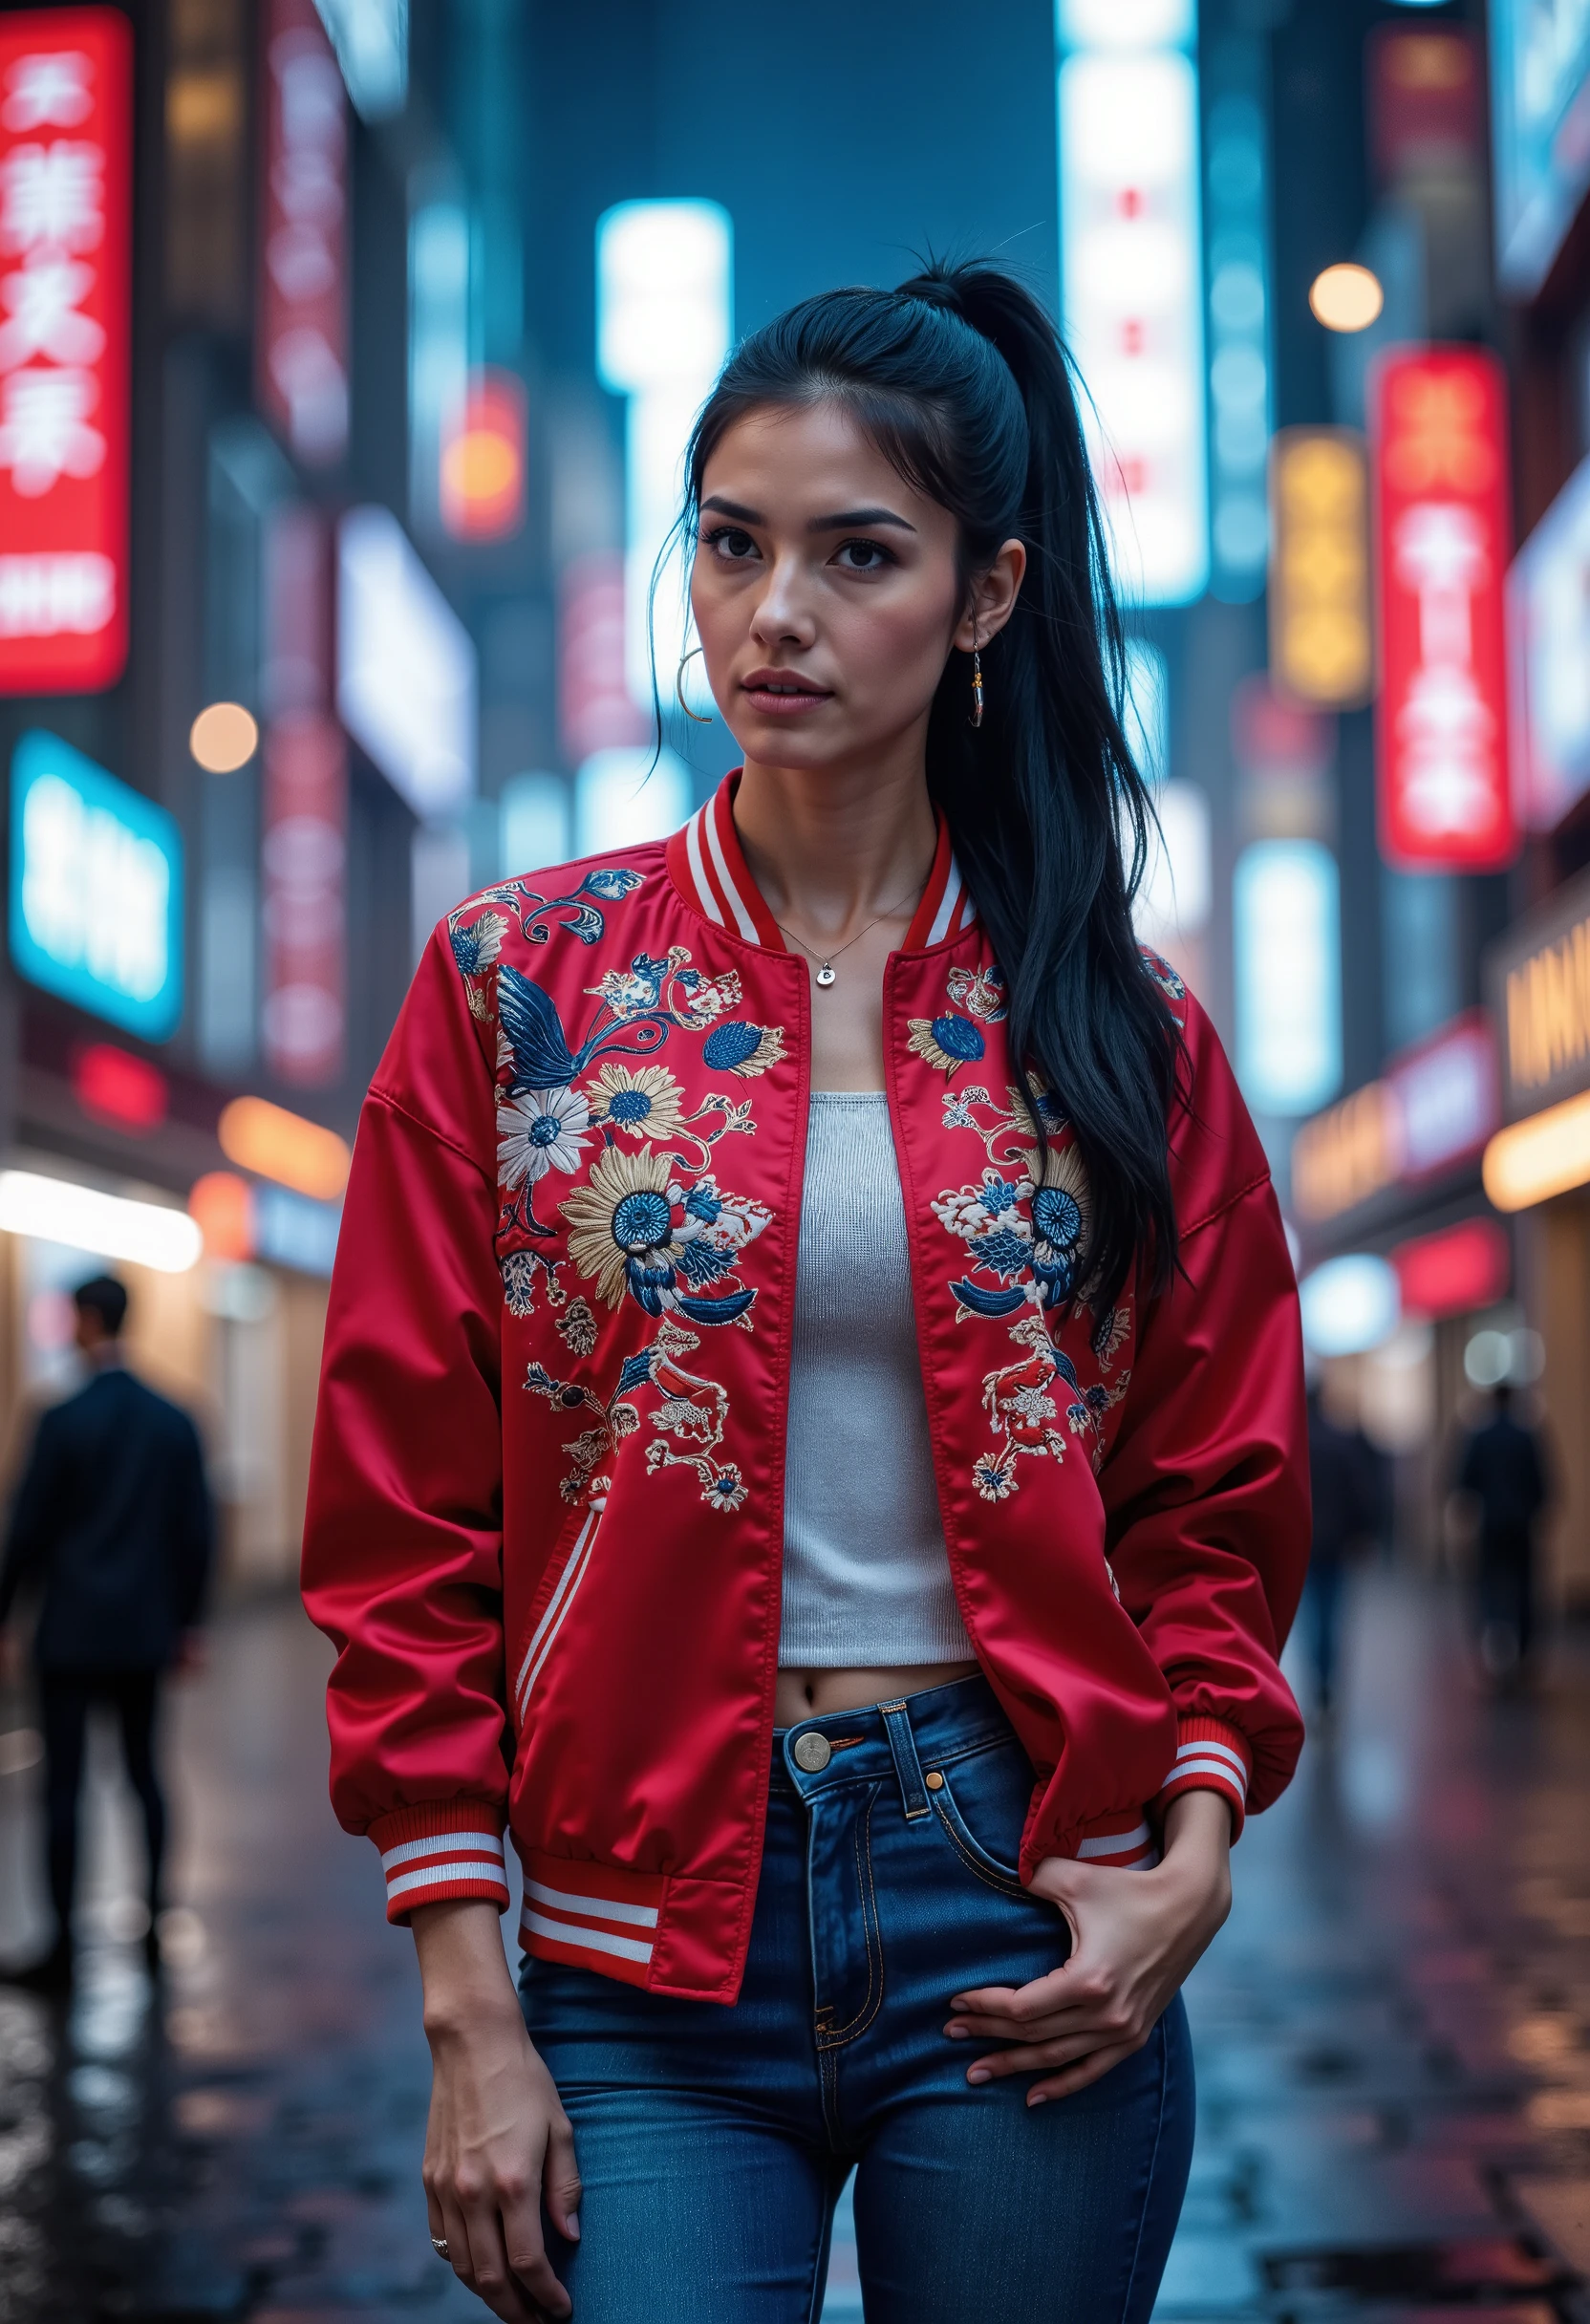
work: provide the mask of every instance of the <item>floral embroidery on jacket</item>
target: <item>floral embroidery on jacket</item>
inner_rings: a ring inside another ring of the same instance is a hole
[[[931,1206],[941,1226],[964,1246],[964,1273],[951,1281],[958,1321],[1004,1322],[1019,1360],[983,1375],[982,1400],[995,1442],[974,1464],[973,1482],[981,1498],[1000,1501],[1018,1489],[1017,1461],[1022,1453],[1064,1459],[1068,1436],[1087,1436],[1095,1466],[1103,1455],[1102,1418],[1125,1394],[1130,1372],[1107,1379],[1130,1331],[1130,1308],[1121,1303],[1095,1323],[1088,1342],[1102,1379],[1085,1388],[1071,1359],[1053,1340],[1054,1329],[1087,1302],[1088,1285],[1078,1280],[1091,1220],[1091,1192],[1081,1155],[1064,1138],[1064,1116],[1050,1093],[1036,1086],[1029,1093],[1009,1085],[1001,1107],[981,1085],[944,1089],[943,1126],[977,1135],[987,1158],[979,1178],[941,1192]],[[962,1065],[979,1061],[986,1045],[972,1017],[997,1022],[1006,1012],[1003,979],[993,967],[949,972],[949,996],[970,1014],[911,1021],[909,1047],[952,1081]],[[1042,1118],[1047,1150],[1041,1169],[1035,1113]]]
[[[641,884],[641,875],[628,867],[596,868],[567,896],[548,897],[538,893],[523,878],[502,882],[476,894],[447,915],[452,958],[464,982],[470,1013],[484,1022],[491,1019],[489,978],[508,929],[516,923],[525,941],[546,945],[554,928],[564,929],[588,945],[599,940],[607,928],[604,915],[590,898],[605,902],[622,901]]]
[[[628,868],[605,867],[589,873],[569,895],[548,896],[517,880],[485,892],[449,916],[449,940],[474,1016],[496,1026],[498,1256],[508,1314],[527,1318],[544,1283],[563,1344],[582,1366],[599,1355],[602,1309],[612,1316],[632,1302],[657,1326],[647,1346],[626,1359],[610,1397],[586,1382],[565,1382],[532,1363],[525,1386],[586,1423],[564,1446],[571,1463],[560,1489],[570,1501],[606,1489],[600,1468],[619,1439],[641,1426],[635,1396],[648,1384],[658,1392],[646,1467],[690,1466],[710,1507],[731,1512],[746,1497],[740,1466],[719,1455],[730,1411],[727,1390],[683,1366],[705,1326],[749,1327],[757,1291],[739,1275],[741,1256],[771,1222],[771,1209],[728,1188],[713,1155],[724,1136],[755,1134],[752,1099],[710,1089],[692,1108],[679,1078],[655,1056],[672,1038],[697,1036],[704,1067],[744,1084],[784,1060],[785,1031],[737,1017],[742,992],[738,971],[704,977],[682,943],[605,971],[585,996],[593,1005],[582,1037],[573,1039],[549,993],[501,952],[509,929],[543,946],[557,930],[592,944],[606,932],[601,905],[621,902],[642,883]],[[569,1268],[593,1289],[595,1306],[558,1280]],[[572,1181],[565,1194],[537,1209],[558,1176]]]
[[[628,1294],[651,1316],[676,1310],[698,1323],[741,1323],[745,1320],[756,1295],[734,1279],[738,1253],[768,1224],[772,1213],[760,1203],[721,1193],[712,1174],[691,1181],[675,1174],[668,1153],[632,1155],[612,1146],[594,1162],[588,1179],[559,1208],[569,1225],[569,1256],[583,1276],[593,1279],[610,1310],[619,1307]]]
[[[945,983],[950,1000],[968,1014],[983,1022],[1000,1022],[1008,1016],[1008,1004],[1000,973],[991,966],[973,969],[958,967],[950,970]]]
[[[977,1024],[969,1018],[949,1010],[932,1020],[918,1019],[909,1020],[909,1048],[935,1069],[952,1075],[966,1065],[979,1062],[985,1052],[986,1043]]]
[[[586,1411],[596,1421],[564,1445],[572,1464],[560,1484],[561,1496],[570,1504],[607,1488],[611,1480],[595,1472],[620,1440],[641,1428],[641,1411],[634,1398],[649,1387],[660,1397],[650,1416],[654,1436],[645,1452],[648,1473],[663,1467],[687,1467],[697,1474],[704,1502],[720,1511],[732,1512],[742,1505],[747,1495],[739,1464],[716,1457],[728,1418],[729,1397],[719,1383],[686,1368],[681,1359],[699,1345],[698,1336],[665,1317],[650,1347],[625,1360],[613,1396],[605,1401],[589,1386],[556,1380],[539,1361],[528,1364],[524,1387],[564,1410]]]

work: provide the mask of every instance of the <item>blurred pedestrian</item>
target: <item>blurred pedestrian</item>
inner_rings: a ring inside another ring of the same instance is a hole
[[[148,1960],[156,1968],[166,1817],[155,1756],[160,1691],[165,1671],[197,1659],[197,1629],[212,1548],[212,1519],[198,1434],[188,1415],[136,1378],[123,1362],[120,1337],[129,1302],[124,1285],[106,1274],[83,1282],[75,1293],[75,1340],[91,1376],[77,1392],[43,1412],[16,1496],[0,1576],[0,1634],[19,1590],[32,1586],[41,1596],[32,1642],[45,1747],[47,1873],[55,1924],[54,1942],[42,1959],[0,1977],[43,1991],[61,1991],[71,1985],[79,1794],[89,1712],[101,1705],[117,1713],[126,1774],[141,1807],[147,1850]]]
[[[1539,1433],[1517,1416],[1512,1384],[1504,1380],[1493,1388],[1491,1417],[1465,1436],[1455,1480],[1457,1489],[1470,1497],[1477,1517],[1475,1601],[1480,1658],[1488,1676],[1504,1686],[1527,1674],[1536,1627],[1536,1537],[1538,1520],[1549,1500],[1548,1470]]]
[[[1308,1391],[1308,1445],[1313,1511],[1310,1561],[1300,1608],[1314,1668],[1317,1702],[1321,1712],[1328,1713],[1333,1706],[1344,1582],[1349,1564],[1373,1537],[1378,1517],[1374,1454],[1361,1430],[1345,1430],[1325,1411],[1321,1385],[1316,1380]]]
[[[1229,1909],[1231,1840],[1292,1775],[1302,1727],[1277,1661],[1307,1562],[1306,1454],[1297,1287],[1262,1150],[1214,1031],[1171,967],[1134,942],[1128,868],[1153,812],[1120,721],[1121,633],[1079,410],[1053,324],[1031,291],[991,267],[817,296],[741,342],[699,418],[686,463],[694,617],[710,687],[745,760],[675,836],[501,884],[456,910],[429,945],[362,1113],[328,1318],[305,1546],[306,1597],[338,1649],[329,1700],[336,1810],[381,1850],[390,1916],[415,1928],[434,2071],[424,2177],[436,2249],[503,2319],[805,2324],[850,2158],[866,2308],[926,2324],[1146,2324],[1186,2190],[1195,2111],[1182,1983]],[[519,1994],[501,1944],[508,1822],[526,1875]]]

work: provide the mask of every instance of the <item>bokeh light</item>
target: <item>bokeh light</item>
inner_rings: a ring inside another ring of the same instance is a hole
[[[232,701],[217,701],[199,713],[190,730],[190,748],[195,761],[206,771],[219,774],[235,772],[247,764],[258,746],[259,731],[256,720],[243,705]]]
[[[1325,328],[1340,333],[1357,333],[1369,327],[1380,316],[1385,303],[1382,284],[1370,269],[1348,261],[1327,267],[1315,279],[1308,293],[1311,312]]]

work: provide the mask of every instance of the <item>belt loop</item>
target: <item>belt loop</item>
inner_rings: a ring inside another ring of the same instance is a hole
[[[906,1702],[902,1700],[878,1706],[883,1717],[900,1787],[906,1820],[915,1820],[930,1815],[931,1809],[913,1732]]]

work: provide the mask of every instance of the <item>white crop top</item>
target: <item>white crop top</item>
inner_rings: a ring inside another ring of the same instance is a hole
[[[885,1094],[814,1091],[811,1095],[799,1240],[789,1393],[780,1666],[879,1668],[973,1660],[955,1599],[935,1490],[913,1303],[904,1206]]]

